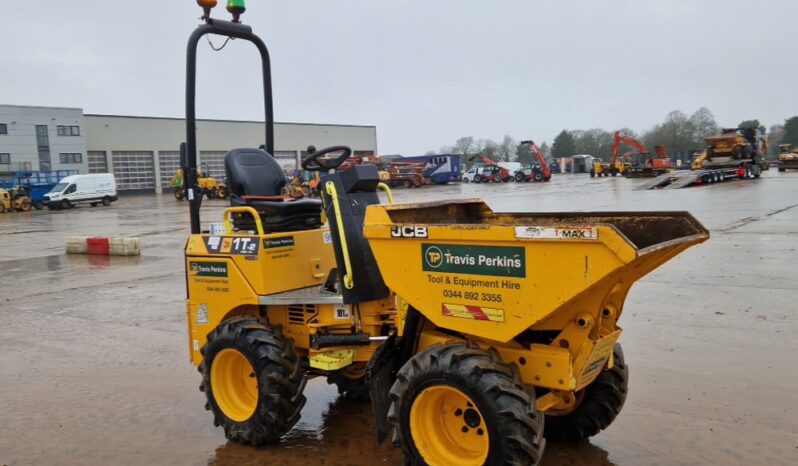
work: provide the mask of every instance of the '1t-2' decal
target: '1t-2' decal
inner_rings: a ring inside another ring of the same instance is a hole
[[[260,244],[258,238],[209,236],[203,238],[208,252],[212,254],[228,254],[251,255],[258,255]]]

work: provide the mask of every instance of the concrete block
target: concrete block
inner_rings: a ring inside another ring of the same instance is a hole
[[[99,254],[115,256],[136,256],[141,254],[139,237],[113,237],[109,238],[103,237],[71,237],[66,239],[66,250],[67,254]],[[100,243],[107,244],[107,248],[103,247],[99,247]]]

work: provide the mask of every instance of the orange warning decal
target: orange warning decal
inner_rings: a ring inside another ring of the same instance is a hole
[[[445,316],[487,321],[496,322],[504,322],[504,311],[501,309],[495,309],[482,307],[478,306],[442,303],[442,315]]]

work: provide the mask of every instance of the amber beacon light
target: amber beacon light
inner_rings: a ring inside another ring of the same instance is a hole
[[[211,10],[212,9],[217,6],[217,0],[197,0],[197,4],[203,8],[204,14],[203,18],[209,18]]]

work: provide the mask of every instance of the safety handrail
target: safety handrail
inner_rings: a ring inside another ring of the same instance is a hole
[[[347,245],[345,233],[337,191],[333,182],[329,181],[325,183],[325,189],[327,193],[333,201],[333,207],[336,220],[338,233],[340,238],[342,253],[344,260],[346,273],[343,279],[344,286],[348,289],[352,289],[354,286],[352,268],[349,256],[348,245]]]
[[[258,235],[265,235],[260,216],[254,208],[247,206],[239,206],[237,207],[232,207],[226,208],[223,215],[224,217],[224,223],[225,229],[228,235],[232,233],[232,227],[230,219],[230,214],[238,212],[245,213],[249,213],[254,218],[256,226],[256,231]]]
[[[390,188],[387,184],[383,182],[379,182],[377,185],[377,188],[385,192],[388,199],[389,204],[394,204],[394,200],[391,189]]]

